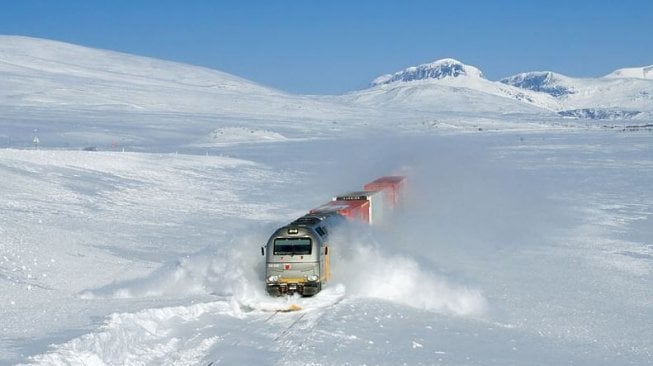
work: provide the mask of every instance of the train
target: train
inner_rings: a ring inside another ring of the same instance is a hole
[[[275,230],[260,253],[265,257],[265,280],[266,292],[272,296],[292,295],[296,293],[302,296],[312,296],[320,292],[324,284],[328,283],[331,277],[330,260],[332,254],[329,250],[330,234],[334,228],[348,221],[359,221],[374,225],[381,225],[395,208],[399,206],[405,194],[406,176],[394,175],[378,178],[364,185],[362,190],[349,192],[337,195],[329,202],[310,210],[306,214]]]

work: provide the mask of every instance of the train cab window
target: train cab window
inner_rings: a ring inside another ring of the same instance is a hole
[[[274,244],[273,255],[310,255],[312,246],[311,239],[309,238],[278,238],[274,240]]]
[[[324,236],[326,235],[326,231],[321,227],[318,227],[316,230],[316,231],[320,236]]]

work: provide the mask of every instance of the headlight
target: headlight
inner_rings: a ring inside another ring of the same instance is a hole
[[[308,281],[312,282],[316,282],[319,278],[318,276],[313,274],[314,275],[310,275],[307,277]]]
[[[270,275],[272,276],[268,276],[267,281],[267,282],[272,283],[277,282],[279,280],[279,276],[277,275]]]

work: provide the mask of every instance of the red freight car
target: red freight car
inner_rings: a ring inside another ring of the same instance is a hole
[[[369,218],[368,223],[375,225],[382,223],[386,212],[393,206],[389,206],[385,191],[359,191],[355,192],[350,192],[336,196],[333,200],[336,201],[357,201],[361,200],[369,202],[368,211],[369,209]]]
[[[366,200],[334,200],[320,206],[310,211],[310,213],[326,213],[335,212],[347,218],[347,219],[365,222],[369,222],[370,218],[370,202]]]
[[[405,192],[406,178],[405,176],[384,176],[364,185],[364,190],[371,191],[384,191],[390,207],[395,207],[402,201]]]

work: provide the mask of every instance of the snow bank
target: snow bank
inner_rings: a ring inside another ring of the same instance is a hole
[[[261,292],[254,289],[255,285],[262,283],[262,276],[256,271],[262,268],[262,263],[260,258],[254,255],[256,246],[249,237],[238,240],[232,239],[204,249],[194,254],[183,257],[166,264],[145,277],[115,283],[96,289],[90,289],[81,293],[81,297],[86,299],[101,298],[128,298],[165,296],[166,297],[182,297],[191,295],[208,294],[219,296],[233,296],[237,298],[253,297],[252,293]]]
[[[202,338],[193,335],[192,330],[183,326],[189,322],[196,326],[194,322],[213,313],[232,313],[226,302],[218,302],[154,309],[148,309],[135,313],[127,313],[113,314],[97,332],[90,333],[58,346],[50,352],[31,358],[32,363],[47,365],[143,365],[148,364],[171,365],[192,365],[200,363],[206,352],[221,338],[217,336]]]
[[[424,310],[453,315],[478,317],[484,315],[488,305],[480,290],[472,287],[456,283],[420,265],[417,260],[409,256],[389,254],[387,246],[377,241],[370,235],[359,237],[350,233],[339,233],[350,237],[346,239],[338,238],[332,241],[333,269],[334,281],[343,283],[347,288],[348,296],[357,297],[382,299]]]

